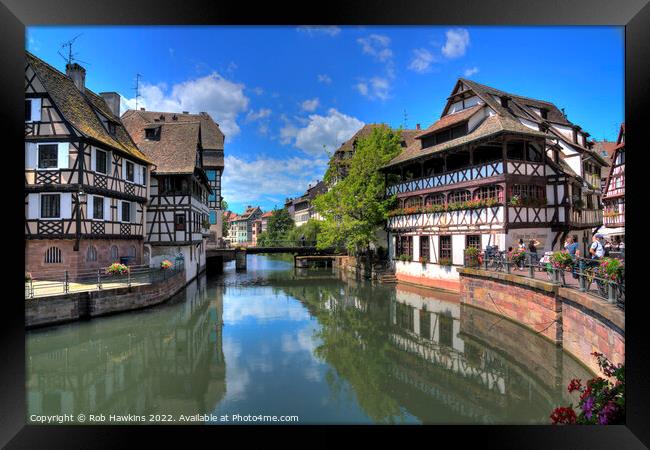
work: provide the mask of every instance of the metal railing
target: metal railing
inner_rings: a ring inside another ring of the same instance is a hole
[[[574,258],[571,267],[556,267],[544,258],[535,253],[526,252],[524,257],[516,260],[511,259],[506,251],[487,250],[476,257],[465,256],[465,267],[473,268],[481,270],[507,273],[529,278],[555,283],[562,287],[574,289],[603,299],[624,309],[625,305],[625,278],[616,279],[605,278],[598,273],[599,259]]]
[[[37,298],[72,293],[112,289],[157,283],[163,281],[184,270],[184,264],[182,260],[178,260],[169,269],[162,269],[158,267],[151,267],[144,265],[137,265],[129,266],[129,270],[123,274],[113,274],[107,273],[106,268],[91,269],[72,272],[68,271],[44,271],[32,275],[30,279],[26,279],[25,286],[25,298]]]

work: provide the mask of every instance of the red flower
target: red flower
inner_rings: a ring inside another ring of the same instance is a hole
[[[568,392],[571,393],[580,389],[581,387],[581,382],[579,379],[575,379],[575,378],[571,380],[568,386]]]
[[[550,417],[553,424],[572,424],[576,423],[577,417],[575,411],[570,407],[557,407],[552,413]]]

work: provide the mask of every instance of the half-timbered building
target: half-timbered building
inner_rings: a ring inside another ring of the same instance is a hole
[[[115,262],[138,264],[143,262],[144,225],[148,192],[148,177],[152,162],[137,147],[126,131],[119,117],[120,98],[116,92],[106,92],[98,95],[85,87],[86,70],[77,63],[67,63],[65,74],[26,51],[25,72],[25,208],[26,270],[37,273],[67,270],[73,275],[81,270],[101,268]]]
[[[603,194],[604,214],[604,228],[601,232],[607,235],[624,237],[625,223],[625,125],[622,123],[619,133],[615,148],[612,156],[610,169],[607,177],[605,181],[605,186]]]
[[[151,187],[147,212],[146,245],[151,247],[151,264],[158,264],[165,258],[183,256],[188,281],[194,278],[205,269],[207,240],[209,227],[209,218],[208,199],[210,191],[210,185],[204,169],[200,122],[177,121],[175,113],[161,113],[165,120],[148,122],[141,120],[142,116],[128,112],[123,115],[124,125],[142,152],[154,162],[155,166],[151,174]]]
[[[587,133],[573,123],[552,103],[511,94],[465,79],[458,79],[439,120],[415,136],[416,140],[383,168],[387,178],[387,195],[397,197],[397,206],[388,219],[389,249],[393,259],[405,254],[410,262],[396,264],[397,279],[431,283],[456,288],[458,276],[451,266],[463,264],[465,247],[482,248],[495,245],[504,250],[523,239],[527,244],[532,238],[540,242],[539,252],[560,248],[569,234],[575,235],[585,252],[593,230],[602,223],[600,171],[605,162],[591,147]]]

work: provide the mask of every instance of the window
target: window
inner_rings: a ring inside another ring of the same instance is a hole
[[[60,218],[60,194],[41,194],[41,218]]]
[[[110,253],[111,261],[117,261],[119,256],[118,247],[114,245],[113,245],[110,250]]]
[[[397,249],[397,257],[404,255],[408,255],[412,259],[413,255],[412,236],[399,236],[397,243],[398,248]]]
[[[30,100],[25,100],[25,121],[31,121],[32,119],[32,101]]]
[[[131,220],[131,203],[129,202],[122,202],[122,222],[130,222]]]
[[[400,328],[412,331],[414,330],[414,320],[413,307],[399,302],[396,305],[396,325]]]
[[[95,219],[104,219],[104,198],[102,197],[93,196],[93,206],[92,204],[93,210],[93,216],[91,216]]]
[[[419,310],[420,322],[419,320],[420,326],[420,336],[426,339],[431,339],[431,333],[430,329],[431,323],[431,317],[432,313],[423,310]]]
[[[44,262],[48,264],[55,263],[61,263],[62,261],[62,254],[61,250],[57,247],[51,247],[46,250]]]
[[[526,149],[527,153],[526,155],[527,161],[534,162],[541,162],[542,160],[542,153],[530,142],[526,144]]]
[[[454,203],[466,201],[470,200],[471,196],[470,192],[467,190],[462,190],[458,191],[454,191],[449,194],[449,203]]]
[[[517,196],[524,200],[541,200],[546,201],[546,192],[544,186],[523,184],[516,184],[511,186],[511,196]]]
[[[507,143],[507,158],[513,160],[524,160],[524,141],[512,141]]]
[[[155,140],[159,139],[159,133],[160,127],[152,127],[154,128],[149,128],[145,129],[145,138],[148,139]]]
[[[185,215],[183,214],[175,214],[174,219],[175,230],[178,231],[185,231],[186,227],[185,222]]]
[[[451,347],[453,342],[453,319],[451,316],[444,314],[439,314],[439,344],[443,346]]]
[[[477,199],[493,199],[502,202],[503,200],[503,188],[498,185],[491,185],[489,186],[484,186],[478,189],[474,193],[474,197]]]
[[[440,205],[444,204],[445,202],[445,198],[444,194],[431,194],[433,195],[428,195],[425,199],[425,206]]]
[[[58,144],[44,144],[38,146],[38,168],[41,169],[58,168]]]
[[[114,135],[115,135],[116,131],[116,125],[114,122],[108,121],[107,123],[107,127],[109,134]]]
[[[450,261],[452,257],[452,240],[450,234],[445,236],[439,236],[439,260],[445,259]]]
[[[422,198],[418,196],[413,196],[415,197],[409,197],[409,198],[405,200],[404,207],[407,208],[414,207],[418,207],[422,205]]]
[[[126,161],[126,173],[125,177],[127,181],[129,181],[133,182],[134,180],[134,165],[132,162]]]
[[[147,181],[147,168],[148,167],[144,166],[142,168],[142,185],[145,185],[146,187]]]
[[[467,235],[466,238],[466,248],[475,248],[480,250],[481,248],[481,236],[479,235]]]
[[[107,153],[104,151],[97,149],[96,150],[96,160],[95,165],[96,163],[95,171],[101,173],[106,174],[107,172]]]
[[[89,245],[88,250],[87,248],[86,261],[89,262],[93,262],[97,260],[97,253],[96,249],[93,245]]]
[[[429,235],[424,235],[420,237],[420,258],[425,257],[428,261],[430,258]]]

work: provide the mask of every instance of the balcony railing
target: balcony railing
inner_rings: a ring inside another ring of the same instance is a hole
[[[502,161],[498,161],[470,167],[427,177],[420,178],[397,184],[388,187],[386,191],[388,196],[408,192],[434,188],[440,186],[450,185],[479,179],[492,177],[500,175],[504,173]]]
[[[489,207],[430,213],[418,213],[389,217],[387,225],[389,229],[439,227],[459,226],[500,225],[504,223],[504,206]]]
[[[599,225],[603,223],[603,211],[600,209],[583,209],[571,208],[569,214],[570,223],[577,225],[585,225],[592,226]]]
[[[621,214],[610,215],[608,216],[604,216],[603,221],[604,219],[604,224],[608,227],[617,227],[624,226],[625,224],[625,217],[624,213],[620,213]]]

